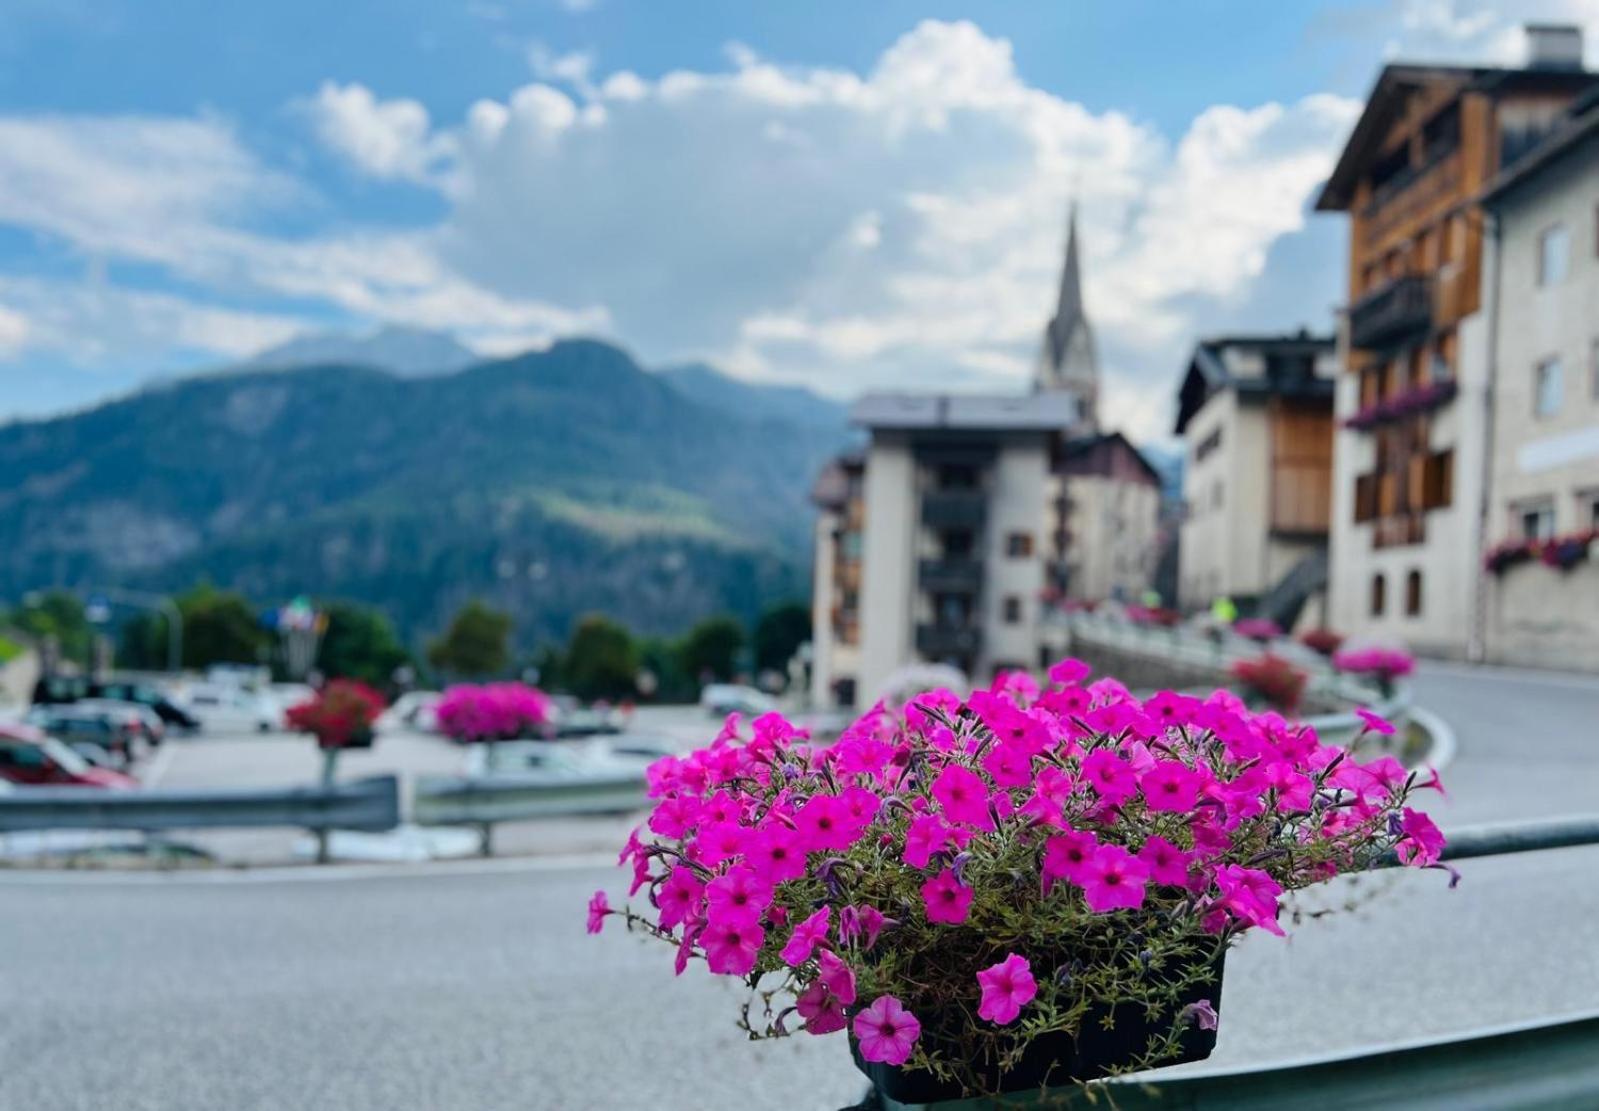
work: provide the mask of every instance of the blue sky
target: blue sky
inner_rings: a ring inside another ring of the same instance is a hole
[[[511,352],[569,334],[604,334],[653,364],[700,357],[753,380],[800,381],[837,396],[879,387],[1009,388],[1024,380],[1052,298],[1068,194],[1081,199],[1090,308],[1100,331],[1112,418],[1142,437],[1162,433],[1181,360],[1196,335],[1245,328],[1327,327],[1342,284],[1342,221],[1306,211],[1384,58],[1513,59],[1524,18],[1575,18],[1599,41],[1599,0],[1487,5],[1467,0],[1370,0],[1364,3],[683,3],[571,0],[232,5],[174,0],[13,0],[0,11],[0,418],[85,405],[154,377],[222,364],[305,330],[407,323],[449,330],[486,353]]]

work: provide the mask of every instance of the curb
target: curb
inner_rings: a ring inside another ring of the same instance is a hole
[[[1427,731],[1432,740],[1431,747],[1423,764],[1441,772],[1452,763],[1458,752],[1458,739],[1452,726],[1438,714],[1424,707],[1414,706],[1409,711],[1410,720]]]

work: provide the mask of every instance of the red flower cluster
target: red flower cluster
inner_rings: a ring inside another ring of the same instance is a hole
[[[368,744],[371,739],[373,725],[386,706],[384,700],[377,691],[355,680],[336,679],[329,682],[310,700],[292,707],[285,714],[290,730],[312,734],[321,748],[333,749]]]
[[[1308,679],[1307,673],[1283,657],[1268,652],[1256,658],[1238,661],[1231,666],[1230,674],[1245,688],[1274,709],[1290,714],[1297,710]]]
[[[1321,655],[1329,658],[1335,655],[1345,640],[1344,635],[1325,628],[1309,629],[1299,637],[1300,643]]]
[[[1553,537],[1543,540],[1506,541],[1494,546],[1484,555],[1484,568],[1495,575],[1502,574],[1514,565],[1538,559],[1546,566],[1565,571],[1588,558],[1592,545],[1599,541],[1599,529],[1589,529],[1562,536]]]

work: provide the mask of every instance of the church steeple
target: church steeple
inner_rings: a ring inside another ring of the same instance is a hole
[[[1076,394],[1081,404],[1084,418],[1089,423],[1095,422],[1098,378],[1097,352],[1082,297],[1077,221],[1077,207],[1074,199],[1069,211],[1066,252],[1055,312],[1045,331],[1035,379],[1035,390],[1063,390]]]

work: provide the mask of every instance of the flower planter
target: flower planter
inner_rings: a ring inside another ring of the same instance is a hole
[[[1151,1038],[1166,1036],[1178,1016],[1170,1012],[1152,1020],[1140,1004],[1096,1002],[1085,1012],[1077,1038],[1061,1032],[1036,1038],[1026,1047],[1016,1067],[1003,1072],[992,1065],[979,1073],[986,1087],[993,1093],[1014,1093],[1104,1078],[1131,1065],[1147,1052]],[[854,1062],[881,1094],[900,1103],[923,1104],[960,1099],[967,1095],[957,1083],[942,1081],[930,1072],[865,1061],[853,1034],[849,1041]],[[1161,1068],[1206,1059],[1214,1050],[1218,1032],[1190,1021],[1179,1036],[1180,1052],[1159,1062]],[[1223,958],[1218,956],[1207,979],[1199,980],[1181,994],[1179,1008],[1205,1000],[1219,1013],[1223,980]],[[937,1011],[930,1011],[921,1036],[929,1049],[936,1049],[940,1042]],[[1107,1030],[1104,1020],[1107,1016],[1113,1021]]]

